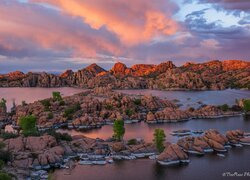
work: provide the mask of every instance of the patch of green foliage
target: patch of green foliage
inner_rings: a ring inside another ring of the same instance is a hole
[[[218,107],[223,111],[225,111],[225,112],[229,110],[229,106],[226,104],[224,104]]]
[[[22,101],[22,106],[26,106],[27,105],[26,101]]]
[[[39,135],[39,134],[36,127],[36,117],[32,115],[28,115],[28,116],[21,117],[19,122],[19,126],[21,127],[23,135],[26,136],[35,136]]]
[[[137,140],[135,139],[130,139],[129,141],[128,139],[127,145],[136,145],[137,144]]]
[[[53,119],[54,117],[53,113],[51,112],[49,112],[47,116],[47,119]]]
[[[11,176],[10,177],[7,173],[3,172],[0,172],[0,180],[11,180],[12,179]]]
[[[6,108],[6,102],[7,102],[3,97],[0,102],[0,107],[5,108]]]
[[[245,112],[249,112],[250,110],[250,99],[245,99],[243,102],[243,108]]]
[[[51,104],[49,99],[45,99],[40,101],[44,107],[45,111],[49,111],[50,109]]]
[[[60,92],[54,91],[56,92],[52,92],[52,96],[54,101],[62,101],[62,97]]]
[[[141,106],[141,99],[135,99],[134,102],[134,104],[139,106],[140,104]]]
[[[56,138],[57,142],[62,141],[72,141],[72,138],[69,134],[65,133],[61,133],[55,131],[55,130],[51,130],[47,132],[48,134]]]
[[[123,120],[115,120],[114,123],[113,130],[113,134],[114,132],[113,136],[116,140],[121,141],[125,133],[124,122]]]
[[[13,133],[9,132],[2,132],[0,135],[0,137],[4,139],[4,140],[18,137],[18,134]]]
[[[9,151],[6,151],[2,149],[6,146],[5,145],[2,141],[0,144],[0,160],[1,160],[5,163],[6,163],[11,160],[12,155],[11,154]]]
[[[126,109],[125,112],[127,116],[131,117],[133,115],[133,111],[130,109]]]
[[[110,110],[114,109],[113,108],[113,105],[109,104],[106,104],[105,109]]]
[[[164,148],[164,144],[166,136],[163,129],[155,129],[154,133],[154,137],[153,142],[154,142],[156,146],[158,151],[161,152],[163,151],[165,147]]]
[[[72,119],[73,115],[76,111],[80,110],[81,108],[79,103],[76,103],[76,104],[72,106],[65,109],[64,111],[64,115],[62,115],[68,119],[68,120],[71,119]]]
[[[64,106],[65,105],[65,101],[61,100],[59,103],[60,106]]]

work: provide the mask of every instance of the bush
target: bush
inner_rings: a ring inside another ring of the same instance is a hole
[[[2,170],[5,164],[5,162],[4,161],[0,159],[0,170]]]
[[[133,111],[130,109],[126,109],[125,111],[126,115],[128,115],[130,118],[133,114]]]
[[[250,99],[247,99],[243,101],[243,108],[245,112],[249,112],[250,110]]]
[[[113,105],[109,104],[106,104],[105,109],[110,110],[114,109],[113,108]]]
[[[54,116],[52,112],[49,112],[47,118],[47,119],[51,119],[55,117]]]
[[[135,105],[141,105],[141,99],[135,99],[134,102]]]
[[[56,138],[57,141],[72,141],[72,138],[69,134],[65,133],[59,133],[53,130],[52,130],[48,132],[48,134]]]
[[[223,111],[228,111],[229,110],[229,106],[226,104],[224,104],[218,107]]]
[[[0,159],[6,163],[9,161],[11,161],[11,157],[12,157],[11,153],[8,151],[0,150]]]
[[[21,117],[19,123],[20,128],[21,126],[22,132],[24,135],[25,136],[35,136],[39,135],[39,134],[36,128],[36,117],[32,116],[34,115],[28,115],[30,116]]]
[[[59,92],[52,92],[52,94],[53,100],[57,101],[61,101],[62,99],[61,93]]]
[[[60,106],[64,106],[65,105],[65,101],[61,100],[59,103]]]
[[[51,104],[49,99],[45,99],[40,101],[44,107],[45,111],[49,111],[50,109],[48,108],[52,105]]]
[[[79,103],[78,103],[74,105],[65,109],[64,111],[64,115],[62,115],[68,119],[72,119],[74,113],[79,110],[81,109],[81,107]]]
[[[5,108],[6,108],[6,102],[7,102],[3,97],[0,102],[0,107]]]
[[[4,139],[4,140],[18,137],[18,134],[13,133],[9,132],[4,132],[0,134],[0,137]]]
[[[136,145],[137,144],[137,140],[135,139],[132,139],[128,140],[127,146],[128,145]]]
[[[7,173],[1,172],[0,173],[0,180],[11,180],[12,179],[11,176],[10,177]]]
[[[154,133],[154,137],[153,141],[155,144],[159,152],[162,152],[164,149],[164,143],[166,135],[165,134],[163,129],[155,129]]]
[[[121,140],[123,137],[125,133],[124,122],[123,120],[115,120],[113,128],[114,135],[113,136],[116,140],[121,141]]]

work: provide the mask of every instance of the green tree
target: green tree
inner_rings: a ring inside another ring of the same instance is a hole
[[[123,120],[115,120],[113,128],[114,135],[113,136],[116,140],[121,141],[125,133],[124,122]]]
[[[32,115],[28,115],[30,116],[25,116],[20,118],[19,124],[20,128],[21,126],[22,132],[25,136],[33,135],[37,135],[38,133],[36,126],[36,117]]]
[[[6,108],[6,102],[7,102],[3,97],[0,102],[0,107],[5,108]]]
[[[159,152],[162,152],[164,149],[164,144],[166,135],[165,134],[163,129],[155,129],[154,133],[154,137],[153,141],[155,144]]]
[[[56,91],[57,92],[52,92],[53,100],[57,101],[61,101],[62,99],[61,93]]]
[[[250,110],[250,99],[245,99],[243,102],[243,108],[245,112],[249,112]]]

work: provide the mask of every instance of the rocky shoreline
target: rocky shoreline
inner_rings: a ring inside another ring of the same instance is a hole
[[[176,144],[172,144],[166,141],[164,151],[161,153],[158,152],[154,144],[145,142],[141,139],[135,139],[132,145],[127,141],[118,142],[111,139],[104,140],[97,138],[98,139],[93,139],[82,136],[73,136],[71,141],[59,140],[52,136],[45,134],[39,137],[25,137],[21,136],[4,140],[5,139],[0,139],[0,141],[6,145],[5,150],[12,153],[12,158],[5,167],[4,169],[7,173],[14,174],[19,179],[48,179],[48,170],[53,169],[64,168],[69,169],[74,168],[76,164],[83,165],[103,165],[113,163],[120,160],[134,160],[140,158],[148,158],[162,165],[186,164],[190,163],[189,155],[203,155],[207,153],[222,153],[227,152],[231,147],[250,146],[250,134],[239,130],[233,130],[227,131],[225,135],[221,134],[216,130],[211,129],[197,136],[187,136],[179,139]]]

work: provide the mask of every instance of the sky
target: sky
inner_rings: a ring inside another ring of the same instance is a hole
[[[177,65],[181,65],[188,61],[197,62],[197,63],[217,59],[221,60],[232,59],[250,60],[250,0],[90,0],[0,0],[0,73],[18,70],[26,72],[33,71],[61,72],[67,69],[80,69],[92,63],[96,63],[108,70],[115,63],[119,61],[129,66],[142,63],[155,64],[169,60],[173,61]]]

